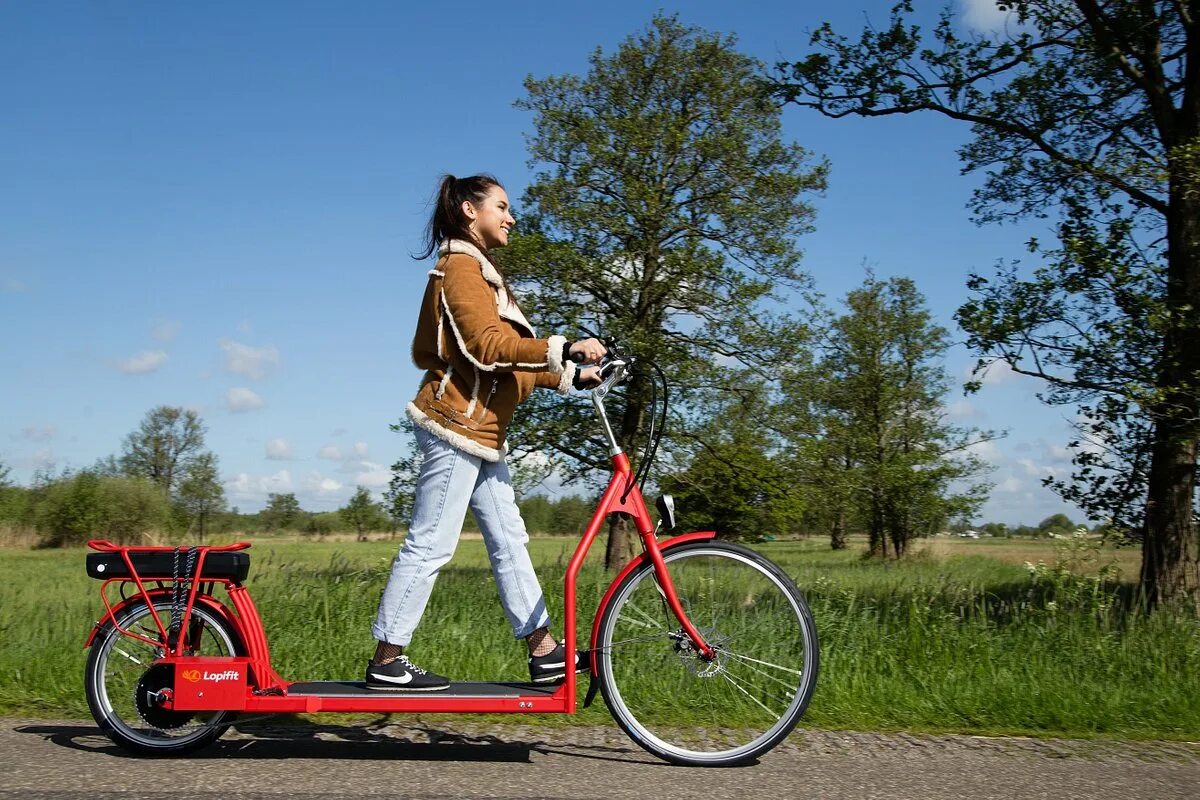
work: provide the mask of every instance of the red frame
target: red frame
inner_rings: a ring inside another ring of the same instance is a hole
[[[385,693],[369,696],[288,694],[288,689],[295,683],[281,678],[272,668],[266,632],[247,588],[228,579],[192,580],[180,628],[184,631],[197,601],[229,621],[238,633],[248,652],[236,661],[248,663],[249,674],[240,676],[238,686],[244,686],[243,702],[232,701],[229,686],[206,685],[188,693],[187,710],[231,710],[262,713],[364,712],[569,713],[576,713],[576,674],[568,670],[565,680],[552,695],[541,694],[499,697],[470,697],[449,695]],[[632,516],[646,551],[618,573],[601,600],[592,628],[591,647],[596,648],[600,620],[622,578],[648,560],[653,564],[668,605],[702,654],[711,654],[711,649],[684,613],[663,559],[663,552],[686,542],[713,539],[715,531],[693,532],[659,542],[655,535],[655,527],[625,454],[620,452],[612,457],[614,473],[571,559],[564,580],[566,662],[573,663],[576,651],[576,579],[586,556],[608,514],[621,512]],[[160,585],[150,590],[134,569],[130,554],[134,552],[174,551],[172,547],[142,547],[120,546],[104,540],[92,540],[87,543],[94,550],[120,553],[131,577],[108,578],[100,588],[106,611],[85,642],[89,647],[103,624],[110,621],[121,633],[158,646],[156,642],[116,626],[117,613],[133,602],[147,602],[164,642],[167,634],[153,606],[154,601],[170,594],[170,589],[162,584],[170,578],[147,577]],[[229,659],[183,656],[183,637],[160,663],[175,663],[179,669],[220,661],[224,667]],[[106,587],[117,581],[134,581],[139,591],[114,607],[107,598]],[[233,606],[232,610],[206,594],[196,595],[201,583],[223,584]],[[241,542],[226,546],[197,548],[196,575],[200,575],[207,552],[245,550],[251,543]]]

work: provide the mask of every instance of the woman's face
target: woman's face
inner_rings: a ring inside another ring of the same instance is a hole
[[[493,185],[484,199],[478,203],[464,202],[463,209],[468,218],[472,220],[470,226],[475,235],[486,249],[505,246],[508,241],[509,230],[516,222],[511,214],[508,196],[503,188]]]

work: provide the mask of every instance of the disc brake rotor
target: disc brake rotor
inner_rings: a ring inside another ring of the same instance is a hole
[[[706,642],[716,651],[715,656],[710,662],[702,657],[693,640],[681,629],[672,633],[671,637],[674,641],[674,648],[685,668],[700,678],[712,678],[722,670],[721,659],[721,652],[728,638],[713,629],[697,627],[697,630]]]

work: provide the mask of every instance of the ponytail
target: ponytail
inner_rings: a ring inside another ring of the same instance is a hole
[[[475,244],[491,261],[491,256],[470,231],[470,220],[462,210],[463,201],[478,205],[484,201],[493,186],[501,187],[497,179],[487,173],[460,179],[447,173],[442,177],[437,193],[432,214],[426,226],[424,238],[425,249],[413,258],[424,260],[437,252],[442,243],[450,239],[459,239]]]

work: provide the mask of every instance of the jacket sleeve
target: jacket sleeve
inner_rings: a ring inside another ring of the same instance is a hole
[[[573,385],[574,378],[576,374],[576,366],[574,362],[567,362],[563,371],[559,374],[548,372],[541,372],[535,373],[535,387],[554,389],[563,395],[568,395]]]
[[[565,337],[558,335],[546,339],[524,338],[514,333],[500,317],[497,310],[495,289],[484,279],[477,262],[469,256],[450,257],[445,264],[441,295],[442,312],[460,350],[477,369],[492,372],[527,371],[546,372],[558,378],[565,371],[562,356]]]

